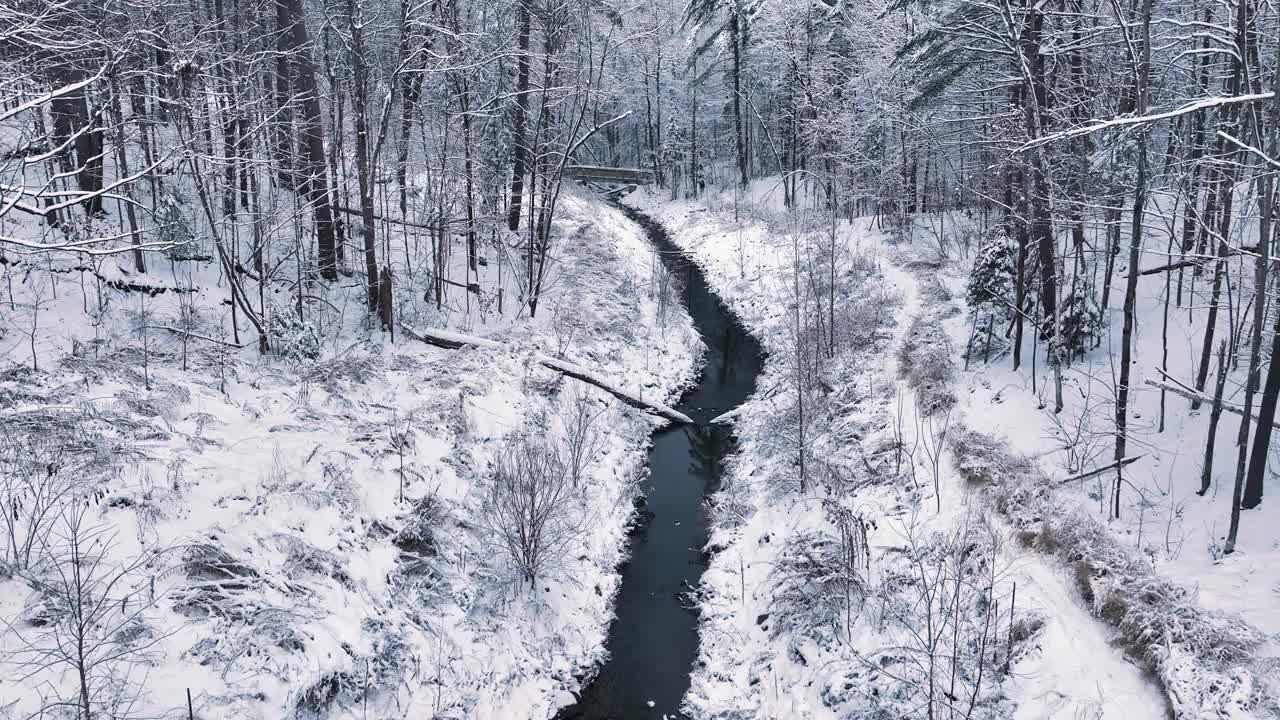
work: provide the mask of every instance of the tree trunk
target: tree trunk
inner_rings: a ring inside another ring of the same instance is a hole
[[[1220,345],[1218,353],[1218,367],[1214,393],[1209,422],[1201,478],[1201,486],[1197,494],[1204,496],[1211,487],[1212,479],[1212,470],[1216,441],[1216,432],[1223,409],[1223,396],[1227,371],[1226,347],[1225,342]]]
[[[1116,438],[1113,458],[1118,463],[1125,458],[1127,447],[1127,416],[1134,330],[1136,322],[1136,303],[1138,271],[1143,235],[1143,225],[1147,188],[1149,131],[1145,126],[1137,136],[1137,174],[1135,185],[1126,284],[1119,379],[1116,392],[1116,408],[1115,412]],[[1142,0],[1141,19],[1142,26],[1141,57],[1133,58],[1138,115],[1146,114],[1148,105],[1148,83],[1150,60],[1150,24],[1152,0]],[[1113,497],[1113,518],[1120,518],[1123,469],[1118,465]]]
[[[369,75],[363,35],[363,17],[356,0],[348,0],[347,7],[351,39],[350,57],[353,73],[352,94],[356,143],[356,156],[366,276],[367,303],[370,313],[377,313],[380,295],[378,267],[376,253],[376,227],[373,197],[372,159],[369,145],[368,92]]]
[[[527,144],[527,130],[529,103],[528,96],[530,89],[530,72],[529,51],[531,27],[529,0],[517,0],[518,43],[516,95],[516,105],[513,117],[513,137],[512,141],[513,163],[510,191],[510,203],[508,213],[508,227],[511,232],[518,232],[520,224],[524,187],[524,178],[527,172],[528,149]]]
[[[1275,320],[1267,378],[1259,409],[1259,421],[1255,434],[1240,506],[1245,509],[1253,509],[1262,502],[1267,461],[1270,451],[1271,425],[1276,413],[1277,397],[1280,392],[1280,311]],[[1270,245],[1275,227],[1276,185],[1273,173],[1263,176],[1260,199],[1261,219],[1259,226],[1259,263],[1269,263]],[[1277,70],[1273,80],[1275,93],[1269,119],[1270,127],[1267,154],[1272,158],[1280,158],[1280,70]],[[1258,287],[1259,297],[1265,299],[1266,287],[1265,283]],[[1280,60],[1280,46],[1277,46],[1277,59]]]
[[[317,240],[319,272],[323,279],[332,280],[337,279],[337,258],[333,214],[329,196],[321,109],[308,35],[303,14],[302,0],[277,0],[277,21],[286,23],[279,28],[292,65],[296,72],[296,89],[300,99],[303,113],[302,146],[305,157],[301,170],[304,176],[297,179],[298,191],[304,195],[313,212]]]
[[[1015,308],[1014,317],[1015,329],[1013,347],[1013,368],[1015,372],[1020,368],[1022,356],[1022,347],[1024,336],[1025,308],[1027,292],[1026,269],[1028,250],[1028,229],[1025,221],[1027,204],[1026,180],[1025,173],[1019,171],[1017,175],[1020,182],[1019,202],[1014,206],[1019,208],[1017,215],[1022,216],[1015,220],[1016,226],[1018,248],[1015,272]]]
[[[732,103],[735,125],[736,156],[739,173],[739,186],[745,190],[749,182],[747,159],[747,149],[744,135],[746,130],[741,111],[743,61],[743,49],[744,21],[738,4],[738,0],[734,0],[730,13],[730,41],[732,48],[732,76],[733,94]]]
[[[99,127],[90,127],[93,121],[86,88],[81,88],[55,98],[50,102],[54,142],[59,145],[70,141],[71,147],[59,154],[63,172],[74,173],[79,191],[86,193],[99,193],[103,188],[103,167],[104,145],[103,130]],[[84,70],[59,61],[51,71],[54,89],[86,80]],[[87,215],[94,216],[103,214],[103,197],[99,194],[87,199],[83,204]]]
[[[129,170],[125,137],[125,121],[120,100],[121,85],[113,78],[111,82],[111,100],[116,132],[115,144],[118,175],[122,177],[129,177]],[[129,225],[132,242],[134,246],[133,255],[135,270],[140,273],[146,273],[146,264],[141,246],[142,242],[132,196],[131,186],[125,190],[126,201],[121,203],[124,207]]]
[[[407,197],[409,152],[411,141],[413,114],[421,97],[423,76],[417,56],[418,52],[427,53],[431,50],[434,35],[429,25],[426,30],[428,37],[421,39],[421,51],[410,50],[417,39],[413,37],[407,17],[402,19],[402,55],[414,54],[408,66],[411,71],[400,76],[401,112],[397,151],[396,174],[399,191],[399,206],[402,218],[407,218],[408,206]],[[433,2],[427,15],[434,20],[438,12],[438,2]]]

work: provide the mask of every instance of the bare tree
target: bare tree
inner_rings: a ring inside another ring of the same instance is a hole
[[[120,563],[112,557],[117,548],[116,531],[110,526],[93,524],[90,516],[96,508],[87,498],[75,497],[60,506],[56,522],[39,541],[39,560],[15,574],[31,588],[26,618],[7,622],[6,630],[16,638],[15,649],[7,661],[16,666],[18,679],[49,687],[51,700],[43,710],[72,706],[81,719],[127,717],[140,691],[139,661],[168,634],[148,624],[146,614],[156,603],[155,576],[147,572],[160,554],[154,547],[130,559]],[[61,680],[69,673],[73,681],[69,686]]]
[[[499,451],[490,472],[483,502],[482,516],[492,542],[530,586],[555,567],[565,552],[578,537],[582,528],[577,492],[561,454],[554,446],[525,431],[508,437]]]
[[[11,571],[23,571],[32,567],[62,510],[83,488],[79,464],[70,464],[66,455],[58,445],[27,433],[0,432],[0,524],[4,534],[0,566]]]

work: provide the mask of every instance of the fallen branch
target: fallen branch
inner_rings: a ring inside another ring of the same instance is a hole
[[[416,222],[398,218],[386,217],[375,213],[373,218],[377,221],[387,222],[403,226],[408,227],[430,230],[434,230],[438,228],[438,224],[434,225],[430,224]],[[362,216],[362,211],[358,209],[334,205],[336,211],[350,215],[358,216]]]
[[[438,280],[443,283],[464,289],[476,295],[481,295],[481,289],[479,283],[461,283],[443,277],[439,277]]]
[[[1215,255],[1204,255],[1185,259],[1164,265],[1145,269],[1140,269],[1138,275],[1143,276],[1161,273],[1188,267],[1207,264],[1220,258]],[[1227,257],[1245,254],[1252,254],[1258,252],[1257,244],[1228,249]]]
[[[595,386],[610,393],[628,405],[681,424],[693,424],[693,420],[686,415],[661,403],[651,402],[618,387],[588,369],[577,364],[535,352],[532,356],[533,360],[548,368]],[[494,350],[508,349],[507,345],[497,341],[433,328],[414,329],[400,322],[401,327],[408,336],[431,345],[447,349],[456,349],[471,347]]]
[[[158,330],[162,330],[177,335],[181,335],[237,349],[243,349],[246,345],[231,342],[210,337],[169,326],[157,325],[146,325],[143,329]]]
[[[1086,479],[1106,472],[1113,469],[1126,466],[1142,458],[1145,454],[1130,456],[1102,467],[1098,468],[1066,478],[1059,482],[1060,486],[1072,482]]]
[[[1173,393],[1191,401],[1213,404],[1214,398],[1206,394],[1167,383],[1150,379],[1146,379],[1144,384]],[[1240,416],[1246,415],[1243,408],[1223,400],[1220,404],[1222,409]],[[1250,417],[1256,422],[1261,422],[1258,416],[1251,413]],[[1272,420],[1271,424],[1275,429],[1280,429],[1280,424]]]
[[[741,405],[717,416],[708,422],[708,424],[729,424],[736,419],[740,411]]]

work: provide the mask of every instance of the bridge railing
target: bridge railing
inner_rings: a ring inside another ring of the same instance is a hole
[[[565,167],[565,176],[570,178],[597,182],[620,183],[643,185],[653,184],[654,180],[652,171],[642,169],[579,165],[570,165]]]

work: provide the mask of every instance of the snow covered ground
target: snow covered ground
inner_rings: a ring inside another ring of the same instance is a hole
[[[1269,717],[1266,637],[1242,622],[1275,623],[1274,604],[1261,595],[1214,600],[1243,583],[1272,592],[1277,578],[1262,562],[1245,560],[1221,582],[1202,560],[1168,571],[1149,547],[1174,537],[1169,512],[1185,528],[1184,508],[1131,512],[1119,527],[1082,521],[1053,488],[1055,451],[1026,376],[975,363],[965,372],[961,353],[969,336],[962,291],[965,263],[937,263],[925,237],[905,247],[863,219],[838,224],[832,243],[828,218],[785,215],[776,182],[760,181],[736,201],[731,193],[692,203],[642,195],[628,199],[664,223],[704,269],[709,280],[771,353],[758,395],[735,416],[742,447],[715,502],[711,568],[704,577],[702,648],[687,708],[696,717],[925,717],[929,708],[953,716],[1042,718],[1162,718],[1174,707],[1177,717]],[[806,331],[791,312],[798,294],[809,307],[832,295],[838,350],[814,369],[794,351]],[[1161,646],[1144,657],[1130,657],[1136,623],[1168,609],[1152,633]],[[1151,449],[1167,487],[1169,468],[1191,466],[1185,435],[1180,454]],[[1063,547],[1096,546],[1100,557],[1070,559],[1051,549],[1048,527],[1058,529]],[[1264,556],[1275,549],[1266,522],[1245,517],[1257,526],[1246,542]],[[983,461],[987,474],[1010,480],[985,488],[972,477]],[[1178,583],[1216,584],[1215,591],[1184,594]],[[1123,593],[1138,599],[1127,612],[1107,603]],[[1042,525],[1022,512],[1032,507],[1054,516]],[[1152,393],[1145,393],[1137,413],[1149,419]],[[1188,629],[1217,631],[1214,638],[1179,635]],[[1160,334],[1143,322],[1145,344]],[[1142,552],[1130,549],[1143,524]],[[1178,596],[1152,601],[1144,591]],[[794,273],[797,248],[807,261]],[[1191,552],[1185,529],[1177,545]],[[1199,660],[1220,651],[1223,663]],[[799,493],[801,458],[807,486]],[[1250,656],[1231,655],[1242,644]]]
[[[1171,282],[1169,293],[1176,295],[1177,272],[1143,276],[1139,279],[1136,340],[1130,433],[1140,460],[1125,469],[1132,486],[1123,493],[1121,519],[1107,523],[1119,539],[1148,556],[1156,570],[1197,591],[1202,606],[1236,613],[1267,633],[1280,633],[1280,522],[1280,502],[1267,502],[1243,515],[1237,552],[1223,556],[1235,470],[1239,415],[1222,413],[1209,493],[1199,495],[1210,407],[1191,410],[1189,400],[1167,393],[1161,430],[1161,392],[1145,382],[1164,380],[1159,370],[1190,386],[1199,363],[1208,296],[1209,274],[1197,277],[1189,270],[1184,273],[1184,305],[1168,309],[1168,358],[1163,357],[1162,331],[1166,275]],[[1052,411],[1052,374],[1045,365],[1043,344],[1033,385],[1028,338],[1023,369],[1014,373],[1007,355],[985,364],[977,357],[962,377],[961,403],[975,428],[1000,434],[1039,460],[1040,467],[1053,478],[1067,478],[1083,458],[1085,469],[1111,461],[1112,394],[1116,371],[1109,359],[1119,353],[1122,313],[1119,297],[1112,304],[1102,345],[1075,361],[1064,374],[1065,411],[1057,418]],[[1095,478],[1063,487],[1064,493],[1105,520],[1110,489]],[[961,258],[942,267],[939,280],[961,303],[969,262]],[[1228,376],[1224,400],[1242,403],[1247,356]],[[965,313],[947,321],[948,334],[956,348],[964,348],[970,329]],[[1231,261],[1231,276],[1250,282],[1249,257],[1239,257]],[[1154,267],[1166,263],[1163,252],[1149,252],[1141,267]],[[1276,467],[1280,446],[1273,442],[1269,466]]]
[[[401,306],[403,323],[451,329],[501,340],[504,347],[438,350],[401,335],[395,343],[361,319],[361,284],[342,281],[308,311],[325,321],[292,329],[292,344],[308,351],[293,359],[229,347],[230,324],[215,274],[178,266],[139,277],[114,258],[98,265],[98,273],[155,285],[194,287],[196,292],[152,295],[103,289],[74,269],[55,288],[17,266],[6,268],[5,332],[0,344],[0,434],[7,456],[0,491],[13,493],[21,471],[47,466],[45,475],[85,498],[80,534],[101,530],[94,547],[99,576],[117,581],[90,588],[105,611],[92,629],[98,659],[91,694],[101,706],[148,716],[187,716],[188,693],[197,718],[353,717],[546,718],[577,689],[577,675],[599,661],[649,434],[658,421],[603,392],[531,361],[535,354],[562,355],[637,396],[671,402],[694,377],[700,342],[678,302],[658,296],[660,266],[637,226],[594,200],[565,193],[552,280],[534,320],[510,297],[500,313],[489,290],[502,264],[490,262],[480,273],[485,305],[463,290],[451,293],[443,311],[409,297]],[[530,588],[496,547],[485,506],[490,468],[513,431],[561,442],[578,406],[595,418],[586,474],[570,498],[572,535],[549,572]],[[0,581],[0,718],[24,718],[55,697],[70,695],[77,679],[55,630],[64,604],[55,587],[39,587],[22,571]],[[182,343],[161,329],[194,312],[202,318],[201,338]],[[67,522],[50,520],[49,553],[66,553]]]
[[[1190,385],[1199,360],[1209,282],[1187,270],[1181,308],[1171,301],[1166,322],[1164,298],[1178,296],[1176,272],[1139,276],[1136,333],[1129,413],[1130,454],[1139,458],[1125,468],[1119,520],[1110,516],[1115,472],[1064,482],[1068,478],[1111,462],[1122,295],[1114,295],[1100,345],[1076,359],[1063,374],[1064,410],[1054,414],[1052,372],[1027,335],[1022,369],[1014,372],[1010,356],[998,353],[983,363],[982,337],[976,337],[968,370],[957,369],[957,409],[972,430],[1005,440],[1043,476],[1044,508],[1060,526],[1079,530],[1080,551],[1056,552],[1078,564],[1077,574],[1091,574],[1096,609],[1122,628],[1133,653],[1135,616],[1155,624],[1140,631],[1174,643],[1145,657],[1157,670],[1179,717],[1267,716],[1280,711],[1280,677],[1276,670],[1280,566],[1274,561],[1280,542],[1274,521],[1276,502],[1245,513],[1235,554],[1222,555],[1234,479],[1239,416],[1222,414],[1210,490],[1199,496],[1209,409],[1191,410],[1188,401],[1145,384],[1168,376]],[[962,310],[939,319],[960,362],[973,328],[963,289],[973,261],[956,244],[945,256],[931,255],[924,276]],[[1155,246],[1173,221],[1156,210],[1140,268],[1167,264],[1169,256]],[[1243,393],[1244,368],[1230,370],[1225,400],[1238,403]],[[949,212],[952,238],[973,230],[975,220]],[[1108,606],[1107,593],[1131,603],[1125,620]],[[936,237],[935,221],[919,223],[912,234]],[[1250,272],[1235,259],[1230,276],[1247,279]],[[910,254],[938,245],[934,242],[912,243]],[[1120,263],[1116,284],[1130,271]]]

